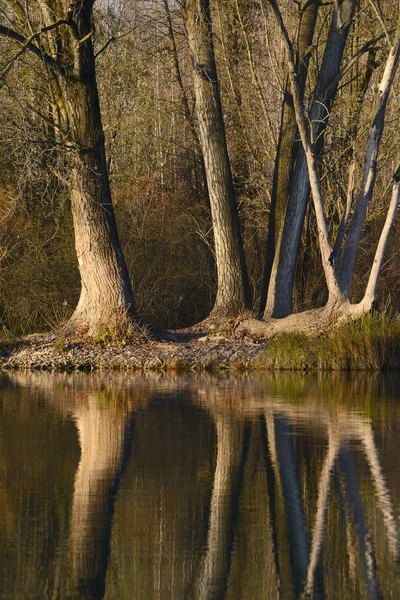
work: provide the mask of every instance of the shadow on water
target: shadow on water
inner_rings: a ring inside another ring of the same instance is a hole
[[[400,476],[397,467],[400,421],[399,378],[370,376],[335,377],[290,375],[250,376],[128,376],[119,374],[71,375],[28,374],[14,373],[0,380],[0,571],[0,598],[190,598],[208,600],[243,598],[400,598],[399,541]]]

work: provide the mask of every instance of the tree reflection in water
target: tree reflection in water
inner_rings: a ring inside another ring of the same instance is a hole
[[[37,492],[29,479],[8,474],[0,496],[5,522],[0,558],[3,572],[0,597],[165,598],[229,599],[234,598],[374,598],[399,596],[399,533],[392,493],[399,507],[400,481],[395,467],[398,448],[395,433],[400,421],[397,402],[375,399],[380,380],[369,379],[370,390],[364,382],[298,377],[131,377],[119,375],[69,376],[19,375],[11,375],[2,387],[2,430],[0,464],[6,474],[34,468],[41,482],[44,505],[31,503]],[[39,443],[27,453],[16,439],[32,425],[44,437],[49,453],[37,461]],[[28,533],[54,539],[54,544],[32,550]],[[75,435],[60,436],[60,421],[76,425]],[[69,507],[61,502],[57,486],[68,489]],[[26,566],[16,560],[17,551],[26,549]],[[391,483],[391,492],[382,468],[384,463]],[[45,460],[52,466],[46,470],[41,463]],[[8,550],[15,543],[15,554]]]

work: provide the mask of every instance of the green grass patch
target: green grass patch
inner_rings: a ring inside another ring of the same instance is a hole
[[[55,353],[60,354],[64,353],[68,348],[68,345],[66,339],[62,337],[58,337],[55,342],[54,345],[54,349]]]
[[[317,337],[308,337],[302,334],[294,333],[286,333],[270,341],[266,349],[257,355],[252,366],[257,369],[274,370],[362,370],[371,371],[400,370],[400,315],[387,310],[380,313],[375,311],[364,316],[360,319],[329,330],[325,335]]]

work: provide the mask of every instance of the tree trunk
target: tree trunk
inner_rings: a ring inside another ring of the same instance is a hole
[[[363,178],[359,195],[344,247],[339,273],[342,287],[345,294],[349,299],[354,269],[359,242],[369,203],[372,198],[376,177],[378,155],[384,128],[386,108],[400,56],[400,19],[395,38],[386,63],[384,73],[380,83],[376,109],[371,127],[364,164]]]
[[[271,318],[265,321],[252,318],[248,318],[240,322],[234,331],[240,336],[245,335],[255,338],[271,339],[282,334],[294,332],[303,334],[309,336],[315,336],[327,331],[330,327],[352,318],[351,311],[353,306],[344,302],[339,304],[329,303],[324,307],[289,315],[287,317],[277,319]],[[362,315],[360,313],[356,318]]]
[[[200,163],[200,167],[206,196],[208,201],[208,194],[206,172],[204,161],[204,158],[194,117],[189,105],[188,95],[184,86],[179,59],[177,46],[171,12],[169,7],[168,0],[163,0],[164,9],[167,19],[168,33],[171,41],[172,49],[172,57],[176,80],[180,91],[182,102],[182,106],[185,118],[189,126],[195,148],[195,156],[198,155]]]
[[[71,158],[71,173],[70,192],[75,238],[75,244],[82,287],[78,305],[66,328],[86,330],[92,334],[104,327],[118,328],[126,326],[134,314],[134,304],[132,288],[119,241],[111,198],[105,158],[104,137],[102,130],[96,89],[94,89],[85,82],[70,83],[66,86],[68,113],[71,130],[76,147]]]
[[[62,142],[70,154],[70,168],[69,185],[75,237],[75,244],[81,281],[81,295],[76,309],[71,318],[60,330],[63,334],[80,333],[94,334],[105,328],[126,330],[133,322],[134,310],[133,292],[118,236],[112,203],[106,163],[104,140],[95,69],[95,60],[92,43],[93,25],[92,20],[93,0],[58,0],[40,0],[39,9],[45,26],[37,33],[31,36],[28,8],[16,3],[18,17],[22,19],[27,37],[9,28],[3,28],[0,33],[18,42],[25,49],[29,50],[47,66],[57,135],[57,141]],[[32,42],[40,38],[40,46]]]
[[[204,159],[214,232],[215,251],[218,281],[217,295],[211,316],[217,317],[236,316],[250,306],[250,291],[231,170],[226,141],[214,54],[209,0],[186,0],[186,24],[192,57],[197,118],[199,127],[199,133]]]
[[[75,244],[82,286],[80,298],[76,310],[65,327],[67,331],[79,330],[92,334],[104,328],[125,329],[130,323],[135,311],[132,288],[119,240],[112,202],[105,156],[104,135],[101,118],[95,70],[95,61],[90,36],[84,43],[72,39],[72,53],[75,61],[74,76],[63,78],[61,82],[63,90],[70,128],[71,166],[70,194],[75,236]],[[80,40],[91,32],[91,10],[81,9],[75,16]]]
[[[275,253],[280,251],[276,246],[276,235],[281,241],[281,234],[285,216],[291,175],[296,155],[299,145],[296,140],[297,132],[297,125],[293,105],[293,99],[288,81],[287,80],[282,107],[281,122],[275,163],[271,196],[271,201],[266,248],[266,254],[260,304],[260,316],[264,313]],[[309,58],[310,54],[307,52],[312,43],[320,0],[304,1],[299,29],[298,40],[298,77],[301,94],[303,96],[307,78]]]
[[[306,154],[303,148],[299,148],[296,157],[296,162],[292,173],[288,203],[284,225],[277,246],[271,276],[266,307],[264,315],[266,319],[271,316],[281,318],[292,313],[292,300],[297,258],[308,200],[310,193],[310,185]],[[323,145],[324,133],[328,120],[329,113],[337,91],[341,60],[355,9],[356,0],[344,0],[340,3],[336,4],[320,70],[317,81],[313,103],[310,110],[309,120],[312,124],[311,141],[317,140],[314,146],[314,155],[317,162]]]

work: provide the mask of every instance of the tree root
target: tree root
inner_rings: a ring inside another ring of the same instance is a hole
[[[309,336],[317,336],[326,332],[329,328],[338,326],[350,320],[356,320],[369,311],[358,304],[354,305],[344,302],[339,304],[331,303],[321,308],[305,311],[300,313],[292,314],[284,318],[278,319],[271,318],[267,320],[259,320],[253,317],[247,317],[238,320],[234,330],[234,335],[240,337],[246,336],[263,339],[269,339],[285,333],[297,333]]]

